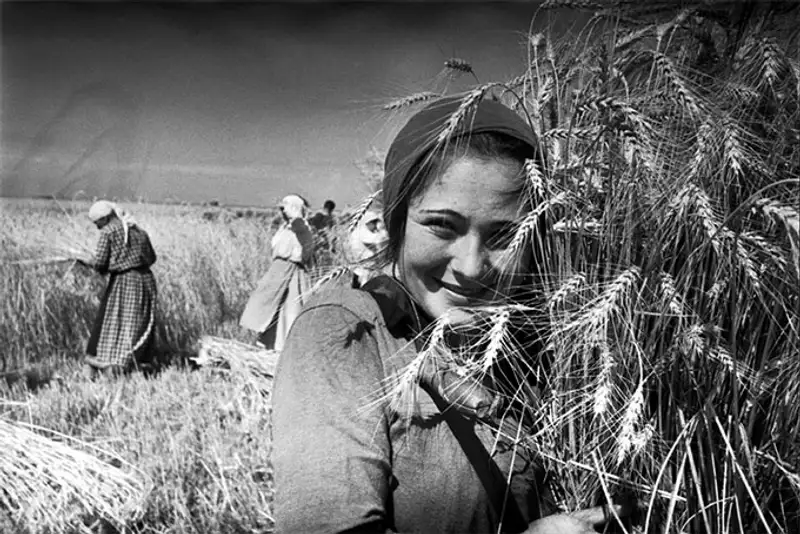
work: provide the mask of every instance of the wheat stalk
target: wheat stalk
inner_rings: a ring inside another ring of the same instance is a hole
[[[441,356],[445,329],[449,322],[447,314],[436,321],[426,348],[418,353],[411,362],[404,367],[398,377],[390,378],[396,382],[389,394],[390,401],[389,405],[391,410],[395,413],[411,417],[417,412],[417,391],[423,368],[428,361]]]
[[[617,442],[618,446],[617,459],[617,465],[622,464],[626,456],[632,449],[636,440],[636,429],[640,424],[644,402],[643,388],[645,383],[640,383],[629,400],[623,415]]]
[[[800,239],[800,213],[797,208],[783,204],[772,199],[762,199],[755,202],[755,206],[761,210],[769,219],[777,221],[781,223],[789,235]]]
[[[689,183],[678,192],[670,203],[670,211],[677,214],[681,218],[685,220],[690,220],[690,216],[694,216],[698,218],[706,236],[709,238],[718,256],[722,254],[722,243],[720,239],[720,234],[721,224],[716,215],[710,198],[707,193],[695,184]]]
[[[794,79],[795,90],[797,99],[800,100],[800,62],[790,58],[786,58],[787,60],[787,65]]]
[[[199,347],[197,355],[191,358],[198,366],[222,369],[227,369],[249,380],[271,380],[274,376],[280,354],[278,351],[265,349],[235,340],[211,336],[202,336],[198,342]]]
[[[780,203],[770,199],[764,199],[756,202],[756,206],[765,214],[768,219],[776,221],[782,224],[787,234],[791,247],[793,260],[795,267],[797,279],[800,279],[800,215],[797,209]]]
[[[548,307],[552,310],[564,303],[567,297],[577,292],[577,290],[585,285],[587,281],[585,273],[575,273],[566,279],[556,291],[548,298]]]
[[[507,328],[510,318],[510,310],[507,308],[502,308],[495,313],[491,318],[492,325],[489,331],[487,348],[482,357],[480,367],[483,374],[488,373],[490,369],[501,356],[506,353],[507,343],[506,338]]]
[[[625,298],[630,294],[636,282],[640,277],[640,269],[636,266],[631,266],[620,273],[606,288],[597,299],[593,306],[590,307],[578,321],[578,324],[587,324],[591,329],[600,328],[604,329],[608,322],[609,317],[614,313],[619,311]]]
[[[339,279],[344,276],[352,276],[353,272],[353,265],[340,265],[329,270],[316,281],[309,291],[307,295],[315,294],[332,282]]]
[[[598,348],[601,363],[600,368],[600,373],[598,377],[598,384],[594,395],[593,410],[595,415],[603,415],[606,411],[610,403],[613,390],[613,384],[612,380],[615,363],[613,356],[606,341],[600,341]]]
[[[601,222],[594,218],[590,217],[583,219],[569,219],[556,221],[551,228],[553,232],[562,233],[578,233],[587,236],[602,237],[603,235],[602,230],[603,226]]]
[[[743,167],[742,162],[744,159],[744,154],[736,130],[736,123],[728,118],[723,124],[723,150],[726,167],[731,170],[737,180],[741,178],[743,174]]]
[[[734,241],[735,255],[747,278],[750,282],[753,289],[758,294],[761,289],[761,282],[759,273],[756,267],[756,263],[750,255],[742,239],[728,231],[723,231],[723,235]]]
[[[382,190],[380,189],[367,196],[355,210],[348,223],[348,231],[352,233],[354,231],[376,199],[382,194]]]
[[[433,99],[441,97],[441,93],[426,91],[422,91],[397,99],[393,100],[382,106],[382,109],[388,111],[394,111],[414,106],[421,103],[429,101]]]
[[[746,231],[739,234],[740,239],[749,244],[759,253],[764,255],[778,267],[782,270],[786,268],[788,263],[783,250],[780,246],[771,242],[765,237],[755,232]]]
[[[152,487],[152,483],[139,470],[128,473],[97,456],[111,456],[117,465],[124,465],[122,460],[99,448],[73,438],[32,425],[25,425],[0,418],[0,441],[5,447],[0,459],[0,475],[3,481],[3,489],[0,493],[0,504],[10,515],[16,525],[38,532],[45,531],[63,532],[82,527],[85,520],[102,519],[121,529],[142,514],[142,506]],[[44,436],[45,432],[53,437]]]
[[[681,300],[676,287],[674,278],[668,272],[660,271],[660,287],[662,300],[666,305],[666,309],[671,313],[677,316],[681,316],[684,315],[684,304]]]
[[[572,138],[585,141],[591,141],[597,138],[600,134],[602,130],[600,126],[595,126],[587,128],[554,128],[546,131],[543,135],[545,140],[552,139],[566,140]]]
[[[455,57],[446,59],[444,63],[446,69],[459,73],[475,74],[470,63],[463,59]]]
[[[486,92],[493,84],[488,84],[479,86],[468,93],[461,101],[459,106],[448,118],[445,123],[444,127],[437,137],[437,145],[441,146],[445,145],[448,140],[451,139],[460,127],[463,121],[475,108],[483,98]]]
[[[761,61],[761,80],[774,91],[784,66],[783,58],[784,54],[773,38],[765,38],[760,41]]]
[[[690,165],[688,178],[690,181],[696,178],[704,176],[711,161],[716,148],[713,136],[714,130],[714,125],[709,119],[705,119],[699,126],[696,133],[695,149],[692,164]]]
[[[554,206],[563,205],[567,199],[567,194],[563,191],[554,196],[546,199],[539,204],[527,214],[521,223],[517,228],[510,244],[504,251],[500,263],[504,265],[513,265],[526,245],[531,242],[534,230],[538,227],[542,216],[550,212]]]

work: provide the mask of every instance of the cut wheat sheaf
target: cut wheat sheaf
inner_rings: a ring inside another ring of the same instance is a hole
[[[0,441],[5,446],[0,458],[0,477],[3,481],[3,489],[0,493],[0,503],[18,529],[34,532],[63,532],[77,530],[100,520],[121,529],[141,517],[144,502],[152,488],[152,482],[144,474],[114,455],[88,443],[31,425],[0,419]]]

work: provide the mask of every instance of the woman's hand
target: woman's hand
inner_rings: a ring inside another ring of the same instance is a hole
[[[614,520],[614,515],[606,506],[580,510],[573,512],[548,516],[535,521],[530,524],[524,534],[596,534],[595,527],[602,526],[608,522]],[[628,515],[621,505],[614,505],[614,511],[619,518]]]

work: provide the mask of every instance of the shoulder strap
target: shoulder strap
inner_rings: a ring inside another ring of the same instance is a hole
[[[495,513],[499,532],[522,532],[527,528],[528,522],[522,515],[520,509],[502,472],[474,431],[474,422],[469,420],[448,404],[438,392],[423,386],[426,392],[430,395],[474,469],[490,500],[491,507]]]
[[[474,431],[474,422],[468,419],[451,406],[435,388],[421,381],[421,386],[432,398],[476,473],[488,496],[501,532],[522,532],[527,528],[528,524],[511,492],[504,475]],[[381,276],[367,282],[361,289],[370,294],[376,301],[387,325],[394,335],[400,334],[404,337],[412,336],[421,329],[420,320],[413,303],[396,280]]]

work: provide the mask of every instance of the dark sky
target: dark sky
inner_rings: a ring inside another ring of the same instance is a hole
[[[330,197],[344,206],[367,193],[354,161],[365,157],[371,145],[383,150],[404,118],[381,111],[381,105],[393,99],[444,84],[443,61],[455,55],[470,61],[481,81],[508,79],[520,73],[525,65],[525,37],[538,5],[534,3],[233,3],[68,3],[2,2],[2,194],[7,195],[113,195],[194,202],[214,199],[233,204],[266,205],[290,191],[305,195],[315,207]],[[455,90],[474,80],[470,77],[450,84]],[[540,12],[535,26],[541,26],[548,16]]]

